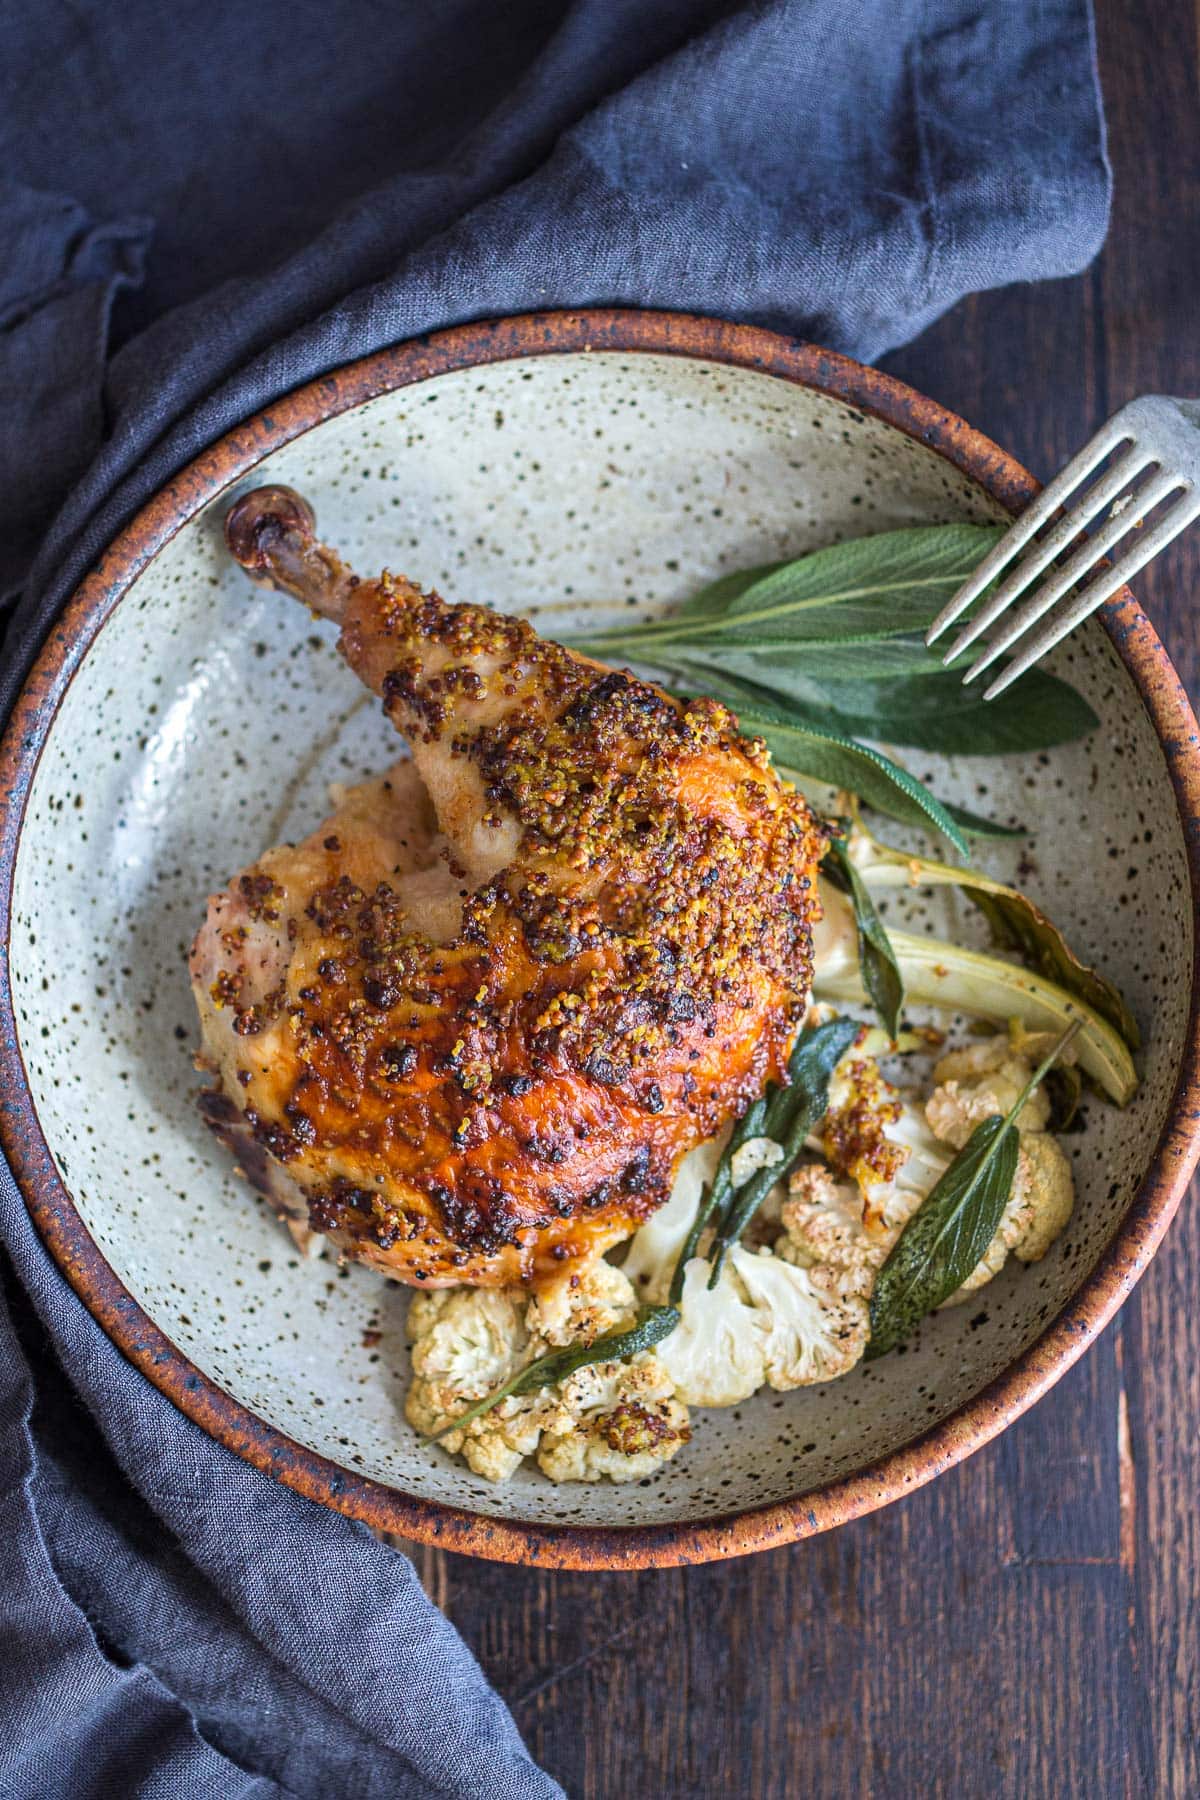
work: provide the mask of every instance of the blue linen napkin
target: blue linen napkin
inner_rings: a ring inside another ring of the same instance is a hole
[[[47,0],[0,14],[0,591],[17,594],[0,679],[2,714],[63,601],[118,528],[172,473],[235,422],[331,366],[431,328],[471,318],[564,305],[631,304],[709,312],[769,325],[870,359],[910,337],[969,290],[1079,271],[1103,242],[1110,189],[1088,0],[574,0],[440,0],[302,0],[260,11],[226,0]],[[209,1440],[125,1363],[56,1273],[0,1165],[0,1225],[11,1263],[0,1321],[0,1792],[49,1800],[117,1796],[546,1796],[561,1790],[527,1758],[507,1712],[404,1558],[359,1528],[276,1485]]]

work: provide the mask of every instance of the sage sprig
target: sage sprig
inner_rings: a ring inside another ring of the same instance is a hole
[[[784,1157],[752,1174],[729,1198],[708,1255],[712,1267],[708,1287],[716,1287],[728,1251],[739,1241],[771,1189],[789,1176],[803,1152],[808,1135],[828,1109],[828,1089],[834,1070],[863,1028],[852,1019],[835,1019],[800,1032],[788,1062],[789,1086],[768,1089],[767,1106],[762,1133],[781,1145]],[[685,1263],[682,1255],[675,1273],[682,1287],[682,1273]]]
[[[680,1314],[675,1307],[668,1305],[647,1305],[640,1308],[633,1326],[598,1337],[588,1344],[575,1344],[547,1354],[524,1366],[486,1396],[443,1425],[431,1438],[437,1443],[455,1431],[464,1429],[509,1397],[522,1396],[558,1384],[583,1367],[628,1359],[662,1341],[680,1322]]]
[[[786,562],[729,574],[701,589],[669,617],[618,623],[569,638],[574,647],[607,661],[626,659],[651,668],[680,694],[708,693],[733,707],[745,731],[763,736],[779,762],[801,773],[857,792],[865,803],[894,817],[941,831],[965,855],[961,831],[989,830],[988,823],[948,810],[892,760],[866,748],[860,736],[927,750],[967,753],[1028,752],[1075,739],[1096,727],[1096,716],[1073,688],[1041,669],[1031,670],[995,701],[984,704],[979,687],[963,688],[960,669],[945,669],[920,635],[1000,536],[1000,527],[959,524],[901,529],[852,540]]]
[[[734,1126],[720,1157],[711,1182],[703,1189],[695,1217],[676,1263],[668,1295],[669,1303],[677,1306],[682,1295],[687,1263],[696,1256],[700,1241],[711,1220],[722,1216],[732,1193],[732,1162],[735,1152],[745,1143],[766,1133],[768,1097],[765,1092],[750,1105]]]
[[[776,649],[792,644],[870,643],[924,631],[1002,535],[1001,527],[960,524],[906,528],[852,539],[787,561],[729,574],[700,589],[670,616],[634,627],[641,641],[662,647],[719,643]],[[589,634],[589,643],[610,649],[629,629],[622,625]]]
[[[869,1360],[883,1355],[908,1336],[920,1320],[952,1296],[977,1266],[995,1235],[1009,1199],[1017,1167],[1019,1148],[1016,1121],[1029,1097],[1082,1027],[1082,1020],[1076,1018],[1063,1033],[1022,1090],[1007,1115],[983,1119],[906,1224],[881,1269],[870,1299],[870,1338],[865,1355]]]

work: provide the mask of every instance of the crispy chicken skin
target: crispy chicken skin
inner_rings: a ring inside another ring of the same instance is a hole
[[[344,795],[332,816],[302,845],[272,849],[210,902],[190,958],[207,1064],[220,1085],[203,1103],[217,1130],[238,1147],[249,1177],[348,1253],[407,1283],[500,1285],[536,1279],[621,1240],[666,1199],[679,1158],[737,1114],[781,1067],[808,1000],[821,832],[801,797],[779,782],[760,743],[739,737],[733,715],[711,699],[682,706],[651,684],[591,662],[539,637],[528,623],[473,605],[451,605],[392,575],[360,581],[316,540],[311,510],[287,489],[249,493],[229,513],[226,541],[246,570],[340,622],[339,649],[411,745],[411,759]]]

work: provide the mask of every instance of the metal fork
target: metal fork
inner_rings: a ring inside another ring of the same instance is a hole
[[[963,676],[964,684],[975,679],[1067,595],[1067,604],[1038,630],[984,692],[984,700],[992,700],[1071,632],[1200,515],[1200,401],[1145,395],[1120,409],[1027,508],[934,621],[926,636],[930,647],[1028,544],[1030,550],[954,640],[943,661],[950,664],[1013,607],[1009,617]],[[1157,506],[1172,501],[1109,567],[1099,568],[1100,561]],[[1036,536],[1108,455],[1120,451],[1117,461],[1075,500],[1044,536]],[[1108,517],[1059,564],[1055,560],[1102,512]],[[1051,575],[1018,607],[1013,604],[1052,563]]]

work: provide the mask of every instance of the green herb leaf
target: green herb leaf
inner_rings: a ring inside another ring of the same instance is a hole
[[[871,679],[888,684],[934,679],[944,672],[935,655],[921,641],[904,636],[855,636],[835,641],[801,642],[762,635],[746,643],[730,627],[720,641],[659,643],[650,639],[632,646],[643,660],[666,666],[688,665],[714,672],[723,671],[764,688],[779,698],[811,701],[826,708],[829,689]]]
[[[827,1109],[829,1082],[838,1063],[866,1028],[854,1019],[836,1018],[803,1029],[798,1035],[789,1056],[787,1067],[788,1083],[769,1090],[767,1109],[761,1133],[786,1147],[788,1138],[803,1119],[805,1134]]]
[[[1000,527],[957,525],[907,528],[848,541],[775,566],[723,578],[703,589],[670,618],[649,621],[631,629],[617,627],[578,642],[602,654],[635,635],[645,648],[638,654],[649,657],[648,645],[710,641],[770,644],[863,641],[924,631],[943,606],[1001,536]]]
[[[734,706],[746,728],[764,735],[778,759],[802,773],[849,788],[870,805],[904,822],[940,830],[965,855],[964,834],[1011,835],[1009,829],[942,805],[891,760],[857,741],[859,735],[923,749],[977,754],[1028,751],[1075,739],[1096,726],[1094,713],[1073,689],[1041,669],[1030,671],[994,702],[984,703],[979,687],[963,688],[957,668],[947,671],[919,635],[999,536],[998,527],[951,525],[903,529],[853,540],[780,564],[732,572],[705,586],[671,616],[613,625],[568,639],[578,649],[608,661],[627,659],[660,672],[674,688],[711,693]]]
[[[921,633],[1000,536],[1000,527],[953,525],[899,529],[845,542],[790,561],[734,572],[705,586],[671,616],[615,625],[572,639],[576,646],[606,660],[621,655],[662,669],[705,674],[707,690],[717,692],[721,675],[752,684],[776,704],[802,711],[807,722],[908,746],[951,753],[1023,752],[1073,740],[1096,727],[1096,715],[1073,688],[1039,668],[1031,671],[995,702],[984,703],[979,688],[963,688],[959,669],[944,670],[939,652],[927,650]]]
[[[671,1305],[678,1305],[684,1284],[687,1263],[695,1256],[702,1236],[711,1219],[724,1213],[732,1188],[731,1166],[734,1153],[743,1143],[766,1133],[768,1099],[765,1093],[755,1100],[735,1124],[720,1158],[712,1180],[703,1190],[696,1214],[675,1266],[667,1299]]]
[[[866,1354],[869,1360],[884,1354],[911,1333],[918,1321],[949,1298],[977,1266],[994,1236],[1010,1195],[1018,1159],[1018,1139],[1000,1116],[984,1119],[906,1226],[880,1272],[870,1303],[871,1335]]]
[[[441,1427],[432,1437],[434,1443],[482,1418],[504,1399],[536,1392],[558,1384],[582,1367],[625,1360],[656,1345],[671,1333],[681,1320],[676,1307],[659,1305],[639,1307],[635,1325],[622,1330],[608,1333],[587,1344],[575,1344],[548,1354],[526,1365],[493,1391]]]
[[[870,1302],[871,1337],[866,1352],[868,1360],[882,1355],[908,1336],[919,1321],[949,1298],[973,1272],[994,1237],[1010,1195],[1018,1163],[1019,1145],[1015,1122],[1032,1092],[1083,1025],[1077,1018],[1060,1037],[1047,1058],[1033,1074],[1007,1115],[982,1121],[905,1226],[880,1271]]]
[[[1025,753],[1078,739],[1096,728],[1098,721],[1092,709],[1070,685],[1040,668],[1030,670],[993,702],[983,703],[978,687],[964,687],[961,676],[968,657],[948,670],[924,644],[901,638],[885,642],[789,651],[786,647],[746,650],[731,646],[713,650],[675,645],[661,653],[661,666],[687,675],[704,689],[737,705],[723,683],[743,683],[751,690],[741,698],[783,705],[808,721],[900,745],[950,754],[996,754]]]
[[[1007,840],[1023,838],[1032,835],[1024,825],[1006,826],[953,803],[943,802],[946,811],[967,837],[1001,840]]]
[[[852,1019],[836,1019],[801,1031],[788,1061],[789,1086],[774,1093],[768,1101],[767,1135],[774,1137],[784,1150],[783,1159],[756,1172],[734,1193],[727,1206],[710,1253],[712,1268],[709,1287],[716,1287],[727,1252],[739,1240],[771,1188],[788,1177],[802,1153],[808,1134],[828,1109],[828,1088],[834,1069],[858,1037],[862,1026]]]
[[[890,630],[922,632],[1003,535],[1003,527],[962,524],[917,526],[876,533],[830,546],[785,564],[749,586],[731,603],[730,616],[742,620],[782,612],[814,622],[834,614],[839,622],[852,620],[869,630],[882,626]]]
[[[939,666],[868,680],[865,667],[848,680],[828,679],[821,684],[823,707],[830,722],[853,735],[866,734],[892,743],[947,754],[998,754],[1025,753],[1077,740],[1096,729],[1099,722],[1092,708],[1069,684],[1038,666],[1030,670],[994,701],[983,703],[977,686],[963,686],[963,663],[943,670],[938,656],[920,645],[923,655]]]
[[[850,897],[858,936],[859,960],[865,987],[882,1025],[892,1040],[898,1038],[900,1015],[904,1000],[903,978],[883,922],[868,891],[850,857],[845,838],[833,838],[822,864],[822,873]]]
[[[927,788],[881,752],[835,732],[799,724],[773,709],[743,709],[739,713],[739,726],[748,735],[761,735],[779,765],[857,795],[864,803],[904,823],[940,833],[965,857],[967,842],[952,816]]]
[[[686,600],[672,617],[696,618],[703,615],[722,614],[749,588],[786,565],[779,563],[772,563],[742,570],[720,577],[706,585]]]

